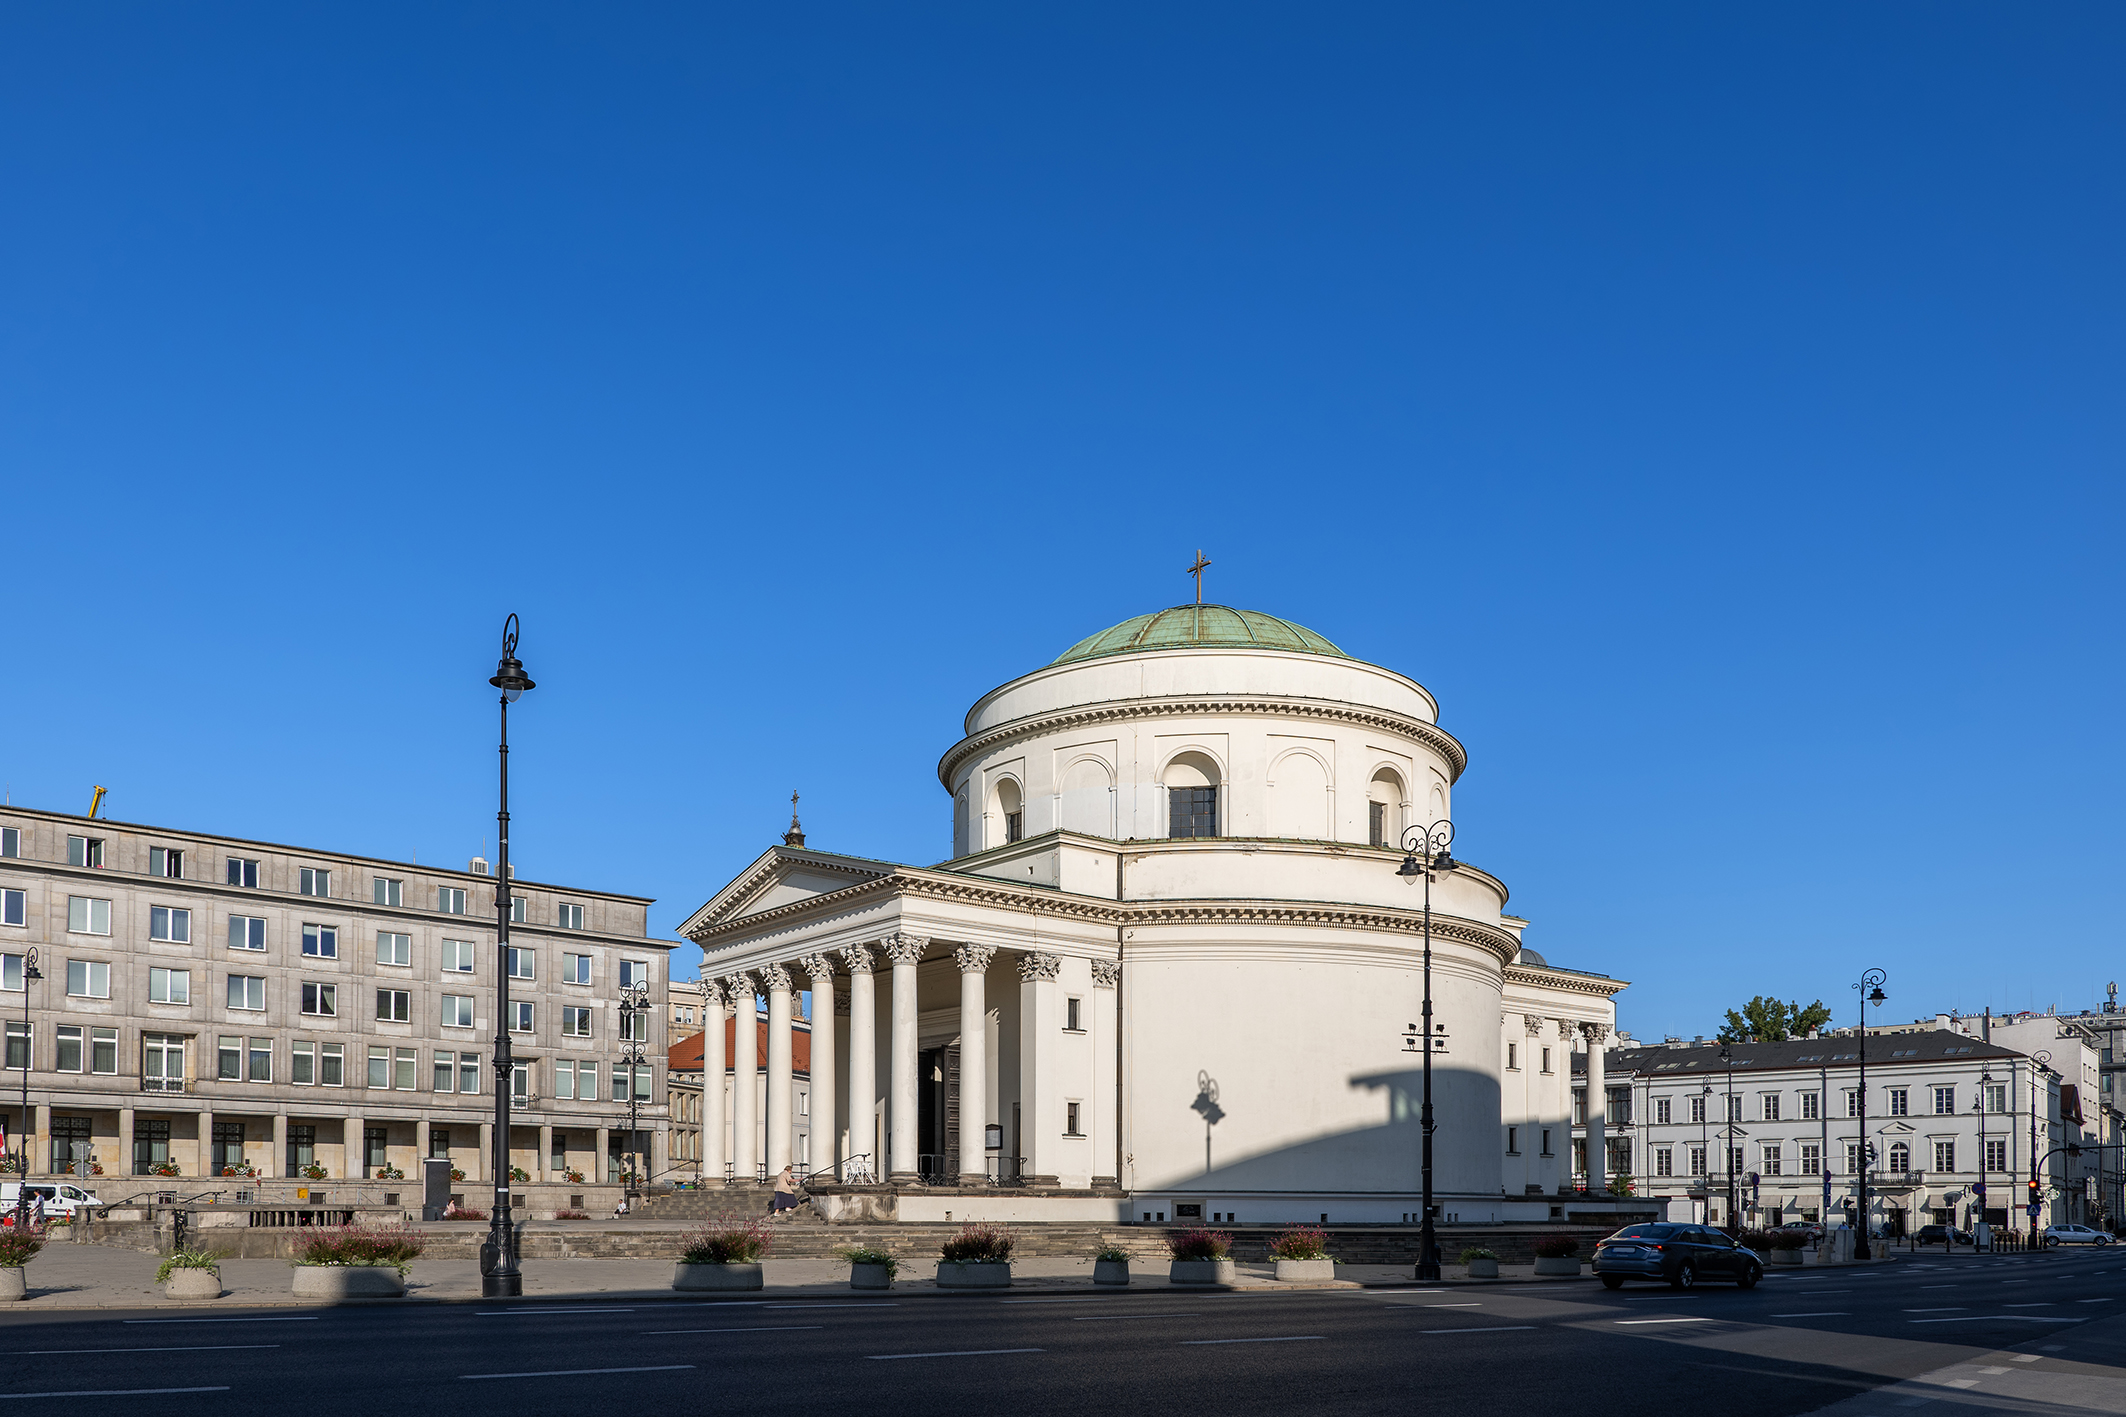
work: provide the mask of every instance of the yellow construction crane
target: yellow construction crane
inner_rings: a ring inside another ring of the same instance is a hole
[[[96,815],[106,794],[106,789],[100,785],[96,785],[93,789],[92,801],[87,816],[93,819]]]

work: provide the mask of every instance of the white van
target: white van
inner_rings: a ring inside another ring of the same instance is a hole
[[[46,1219],[72,1217],[77,1210],[95,1210],[104,1205],[97,1197],[69,1183],[29,1183],[29,1203],[32,1207],[42,1197]],[[10,1181],[0,1184],[0,1212],[9,1217],[14,1213],[23,1188],[21,1182]]]

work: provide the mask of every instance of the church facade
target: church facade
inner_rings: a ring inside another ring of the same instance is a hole
[[[1423,886],[1400,875],[1405,831],[1448,820],[1467,757],[1424,687],[1275,616],[1191,604],[1123,622],[980,698],[937,769],[954,821],[952,859],[924,867],[808,849],[795,829],[692,915],[681,930],[702,947],[708,1070],[721,1071],[727,1014],[739,1072],[756,1066],[756,1000],[766,994],[766,1118],[754,1118],[751,1085],[732,1089],[734,1116],[703,1116],[704,1174],[771,1175],[793,1159],[792,993],[814,990],[810,1104],[815,1201],[831,1218],[1404,1222],[1418,1219],[1420,1056],[1407,1045],[1422,1000]],[[1433,1015],[1446,1041],[1434,1064],[1436,1203],[1445,1222],[1545,1220],[1572,1183],[1573,1052],[1597,1079],[1621,982],[1550,966],[1523,942],[1502,881],[1463,863],[1432,885]]]

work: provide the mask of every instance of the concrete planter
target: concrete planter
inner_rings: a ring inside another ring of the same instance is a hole
[[[359,1298],[390,1298],[405,1297],[406,1289],[397,1269],[392,1266],[360,1265],[297,1265],[294,1269],[293,1293],[296,1297],[332,1301]]]
[[[764,1287],[763,1265],[756,1263],[725,1263],[693,1264],[681,1262],[675,1265],[674,1290],[689,1292],[705,1291],[758,1290]]]
[[[0,1302],[22,1300],[26,1298],[26,1280],[24,1267],[19,1266],[0,1267]]]
[[[1580,1274],[1582,1261],[1576,1257],[1565,1257],[1553,1258],[1537,1257],[1534,1262],[1534,1273],[1539,1276],[1574,1276]]]
[[[1298,1260],[1277,1259],[1274,1264],[1274,1278],[1285,1282],[1334,1280],[1335,1263],[1332,1258]]]
[[[856,1263],[851,1265],[850,1285],[854,1290],[890,1290],[892,1283],[892,1272],[886,1265],[871,1263]]]
[[[1499,1261],[1495,1259],[1474,1259],[1468,1262],[1467,1271],[1469,1278],[1476,1279],[1495,1279],[1499,1277]]]
[[[1130,1282],[1129,1264],[1127,1260],[1104,1260],[1096,1259],[1093,1274],[1093,1281],[1096,1285],[1109,1286],[1127,1286]]]
[[[164,1297],[175,1300],[202,1300],[219,1298],[222,1290],[218,1269],[180,1268],[172,1270],[170,1276],[164,1283]]]
[[[1801,1266],[1804,1262],[1803,1257],[1804,1251],[1798,1250],[1774,1250],[1769,1252],[1769,1263],[1776,1266]]]
[[[937,1268],[936,1282],[939,1288],[988,1289],[1011,1287],[1011,1268],[1009,1263],[939,1261]]]
[[[1752,1249],[1747,1251],[1754,1256],[1762,1267],[1768,1267],[1772,1262],[1771,1256],[1773,1252],[1765,1250],[1758,1250]]]
[[[1175,1286],[1188,1287],[1230,1286],[1236,1282],[1236,1269],[1232,1259],[1217,1260],[1173,1260],[1170,1264],[1170,1283]]]

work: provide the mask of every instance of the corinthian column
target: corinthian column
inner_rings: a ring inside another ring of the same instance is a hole
[[[770,964],[758,972],[768,991],[768,1058],[765,1103],[767,1170],[772,1178],[792,1162],[794,1092],[790,973],[783,965]]]
[[[1062,961],[1059,955],[1044,953],[1020,953],[1016,963],[1021,980],[1020,1013],[1021,1182],[1032,1187],[1057,1185],[1057,1155],[1062,1127],[1061,1083],[1055,1051],[1062,1023],[1056,982]]]
[[[996,947],[962,944],[954,950],[954,960],[961,973],[960,1012],[958,1167],[960,1183],[981,1185],[987,1181],[984,1140],[987,1111],[986,1087],[987,1055],[985,973]]]
[[[1091,1120],[1093,1186],[1098,1187],[1119,1187],[1120,1157],[1117,1105],[1119,962],[1094,960],[1090,966],[1094,990],[1089,1002],[1092,1011],[1093,1079],[1089,1109]]]
[[[929,943],[925,937],[897,934],[880,942],[891,963],[891,1028],[889,1125],[890,1137],[889,1179],[898,1184],[913,1184],[919,1180],[918,1143],[918,1035],[917,964]]]
[[[712,1184],[724,1178],[726,1161],[729,1155],[726,1139],[725,1073],[726,1063],[725,995],[722,985],[704,978],[701,983],[704,1006],[702,1128],[701,1167],[704,1178]]]
[[[810,979],[812,995],[812,1016],[809,1069],[811,1107],[809,1133],[814,1140],[809,1168],[814,1171],[832,1168],[833,1179],[839,1180],[835,1032],[835,988],[832,962],[824,955],[812,954],[799,961]]]
[[[1604,1045],[1607,1027],[1597,1024],[1586,1024],[1581,1027],[1587,1049],[1585,1066],[1587,1173],[1590,1191],[1599,1193],[1609,1190],[1606,1143],[1606,1093]]]
[[[754,981],[742,971],[725,977],[724,981],[735,1023],[732,1047],[732,1139],[733,1181],[738,1184],[752,1184],[756,1181],[758,1152],[755,1128],[755,1102],[758,1061],[757,1004]]]
[[[866,945],[849,945],[841,949],[851,977],[850,1020],[849,1157],[865,1157],[867,1174],[875,1181],[885,1178],[884,1158],[879,1154],[877,1118],[875,999],[872,950]]]

